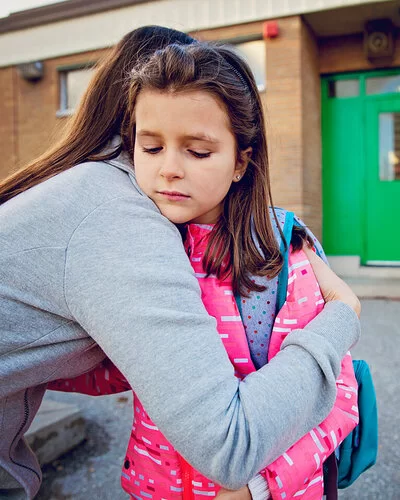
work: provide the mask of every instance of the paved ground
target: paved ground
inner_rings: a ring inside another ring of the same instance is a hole
[[[88,440],[73,451],[44,469],[44,479],[42,488],[37,500],[86,500],[91,497],[100,500],[122,500],[127,498],[119,486],[119,472],[130,430],[132,414],[131,409],[131,396],[127,393],[122,395],[93,398],[77,395],[49,393],[51,399],[77,404],[88,422]],[[366,359],[372,368],[378,397],[380,425],[380,450],[377,465],[362,476],[355,485],[340,493],[340,500],[356,499],[375,500],[400,500],[400,395],[399,391],[400,369],[400,301],[364,300],[362,317],[363,333],[362,341],[353,351],[354,356]]]
[[[341,493],[340,500],[347,500],[356,498],[369,500],[400,500],[400,394],[399,390],[400,372],[400,301],[364,300],[362,316],[362,340],[353,351],[353,356],[365,359],[369,362],[374,378],[378,401],[379,427],[379,452],[377,464],[363,475],[355,484]]]

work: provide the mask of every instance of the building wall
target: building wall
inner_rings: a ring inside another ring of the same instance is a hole
[[[268,135],[270,146],[272,187],[275,204],[294,211],[303,218],[317,236],[321,236],[321,149],[320,126],[320,100],[318,58],[318,52],[316,42],[311,32],[299,16],[279,20],[280,36],[274,39],[267,40],[267,90],[266,95]]]
[[[319,43],[320,60],[320,73],[322,74],[346,72],[364,70],[374,70],[379,69],[376,65],[370,62],[365,56],[363,44],[363,33],[336,37],[322,38]],[[400,34],[395,38],[394,58],[390,64],[385,63],[385,68],[396,67],[400,67]]]
[[[321,102],[319,63],[319,55],[317,41],[311,31],[306,24],[302,22],[301,33],[301,71],[302,93],[302,136],[301,140],[303,147],[302,161],[303,181],[303,199],[302,216],[318,237],[322,238],[322,179]]]
[[[0,90],[2,97],[0,104],[0,146],[2,153],[0,161],[0,176],[4,176],[27,163],[44,152],[59,139],[69,118],[56,116],[59,105],[59,79],[57,67],[99,60],[106,51],[91,51],[90,52],[52,59],[44,61],[44,76],[42,80],[34,83],[23,80],[15,68],[0,68]]]
[[[16,144],[17,136],[15,114],[15,95],[14,82],[16,78],[16,72],[14,68],[4,68],[0,70],[0,93],[1,97],[0,102],[0,149],[1,153],[0,160],[0,178],[5,176],[16,164]]]
[[[279,20],[279,27],[280,33],[278,37],[267,41],[267,86],[266,99],[267,131],[269,143],[271,178],[273,190],[274,203],[279,206],[301,212],[303,201],[302,184],[302,146],[301,142],[302,118],[301,65],[301,21],[299,17],[294,17]]]
[[[34,83],[23,80],[15,67],[0,68],[0,90],[2,97],[0,104],[0,146],[2,153],[0,160],[0,177],[4,177],[11,172],[24,165],[44,152],[61,137],[64,128],[68,122],[69,118],[56,116],[59,105],[60,94],[59,77],[57,68],[65,66],[100,60],[104,55],[108,53],[108,49],[104,49],[44,60],[44,77],[39,81]],[[262,36],[262,23],[258,22],[249,24],[217,30],[204,31],[195,35],[203,39],[216,40],[240,37],[244,35],[251,36],[255,34]]]
[[[365,4],[384,3],[388,0],[287,0],[283,1],[273,0],[157,0],[138,2],[124,7],[114,8],[112,0],[110,0],[110,9],[75,17],[59,19],[52,23],[44,14],[42,23],[24,29],[5,31],[0,35],[0,66],[6,66],[31,60],[45,59],[107,47],[116,43],[124,34],[132,29],[148,24],[157,24],[171,27],[184,31],[190,31],[229,26],[266,19],[275,19],[314,12]],[[60,5],[59,10],[68,9],[68,1],[65,6]],[[48,12],[44,6],[40,12]],[[14,47],[11,52],[8,47]],[[40,11],[35,15],[39,16]]]

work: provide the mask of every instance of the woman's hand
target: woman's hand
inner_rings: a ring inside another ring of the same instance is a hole
[[[314,251],[305,244],[302,249],[306,254],[311,264],[320,287],[325,302],[337,300],[341,301],[349,305],[356,313],[358,317],[360,317],[361,309],[361,305],[358,298],[347,284],[341,279],[318,257]]]
[[[229,490],[222,488],[217,494],[215,498],[217,500],[252,500],[252,497],[249,488],[245,486],[238,490]]]

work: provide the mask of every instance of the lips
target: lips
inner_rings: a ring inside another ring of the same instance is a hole
[[[182,201],[187,200],[191,197],[190,196],[180,192],[174,191],[158,191],[157,193],[163,197],[171,201]]]

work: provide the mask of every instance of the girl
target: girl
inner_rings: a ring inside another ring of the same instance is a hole
[[[311,239],[303,228],[295,227],[288,262],[288,275],[280,274],[287,287],[286,301],[276,316],[277,278],[284,264],[278,241],[284,242],[283,230],[292,229],[290,214],[268,208],[271,200],[263,113],[255,82],[246,64],[233,52],[227,48],[198,43],[190,46],[172,45],[157,53],[133,74],[130,87],[129,108],[122,130],[122,145],[134,157],[135,175],[141,190],[154,201],[162,214],[180,227],[191,262],[201,287],[203,301],[208,311],[217,321],[218,331],[238,377],[243,378],[278,354],[290,331],[304,327],[322,310],[324,301],[302,244]],[[319,426],[305,435],[250,482],[253,498],[294,498],[321,499],[323,492],[322,464],[358,422],[356,386],[350,355],[346,355],[342,363],[337,398],[333,410]],[[199,498],[218,495],[219,486],[196,471],[178,454],[146,413],[146,400],[135,395],[134,422],[122,475],[122,486],[134,499]],[[79,390],[95,394],[126,390],[129,386],[115,368],[107,364],[81,379],[53,384],[49,388]],[[299,395],[289,389],[283,393],[281,381],[275,379],[274,388],[288,408]],[[270,426],[277,438],[282,429],[279,416]],[[206,426],[196,429],[205,440],[210,439]],[[293,371],[302,377],[302,362],[293,365]],[[232,463],[219,460],[219,468],[231,467]],[[194,379],[185,391],[190,393],[197,383]],[[238,492],[239,498],[248,496],[247,489]],[[269,365],[274,365],[282,355],[282,351]],[[307,342],[314,343],[311,334]]]
[[[134,145],[132,100],[129,96],[129,77],[135,63],[148,59],[152,52],[177,40],[184,44],[194,41],[182,34],[156,26],[128,34],[100,67],[89,87],[64,139],[50,151],[0,184],[0,380],[0,496],[23,494],[32,499],[39,489],[41,478],[39,465],[23,437],[36,413],[48,383],[61,378],[72,378],[92,369],[107,356],[119,368],[158,426],[185,458],[205,475],[230,488],[239,488],[328,414],[336,397],[336,379],[340,370],[340,360],[359,336],[358,307],[354,294],[325,269],[321,276],[328,276],[328,288],[338,288],[334,297],[346,302],[334,301],[304,329],[293,332],[285,341],[284,347],[274,361],[242,381],[236,378],[216,331],[215,322],[206,312],[200,297],[198,285],[184,251],[180,234],[138,187],[132,169]],[[290,406],[281,395],[289,394]],[[296,373],[290,368],[298,363]]]

